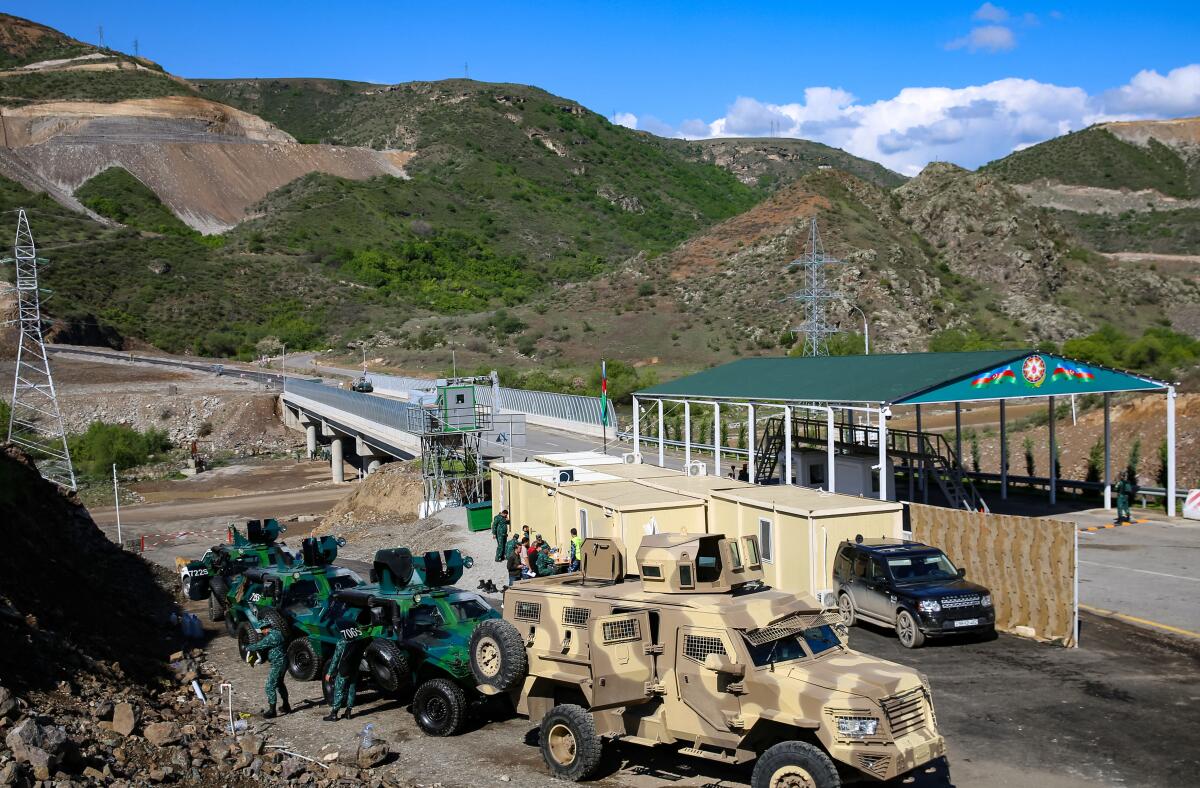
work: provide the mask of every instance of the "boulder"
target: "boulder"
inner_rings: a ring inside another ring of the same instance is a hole
[[[122,735],[127,736],[131,735],[135,729],[137,724],[137,716],[133,705],[129,703],[120,703],[115,705],[112,716],[112,730]]]
[[[148,742],[156,746],[161,747],[179,742],[181,738],[181,733],[177,725],[172,722],[156,722],[146,726],[143,733]]]
[[[290,758],[282,762],[280,776],[285,780],[291,780],[297,777],[306,771],[307,765],[305,761],[299,758]]]
[[[239,743],[241,751],[246,754],[257,755],[262,753],[264,748],[264,742],[262,738],[252,735],[245,735],[239,739]]]
[[[374,743],[369,747],[361,747],[358,749],[355,762],[360,769],[370,769],[380,765],[386,760],[390,753],[390,748],[386,741],[377,738]]]
[[[17,711],[18,707],[17,700],[10,690],[0,685],[0,719],[9,717]]]
[[[29,763],[35,770],[44,769],[49,772],[60,763],[67,741],[67,734],[63,728],[55,726],[41,726],[32,718],[26,718],[10,731],[5,740],[5,744],[11,749],[16,760]]]
[[[14,762],[10,762],[0,769],[0,786],[8,786],[17,784],[20,778],[20,767]]]

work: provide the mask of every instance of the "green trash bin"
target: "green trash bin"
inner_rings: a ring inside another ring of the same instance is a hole
[[[484,501],[477,503],[467,505],[467,526],[469,531],[485,531],[490,529],[492,518],[492,501]]]

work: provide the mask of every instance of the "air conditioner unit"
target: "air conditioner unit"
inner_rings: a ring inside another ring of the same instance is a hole
[[[640,464],[642,461],[642,457],[640,453],[636,452],[629,452],[621,454],[624,464]]]
[[[685,469],[686,476],[703,476],[707,475],[706,463],[697,461],[693,461],[688,463]]]
[[[572,468],[558,469],[557,478],[558,483],[573,482],[575,479],[575,469]]]

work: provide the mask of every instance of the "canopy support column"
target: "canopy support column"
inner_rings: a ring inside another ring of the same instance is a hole
[[[879,498],[883,501],[888,500],[887,457],[887,434],[886,419],[883,405],[877,410],[878,420],[879,480]]]
[[[792,432],[792,407],[789,405],[784,405],[784,477],[783,484],[788,485],[793,484]]]
[[[665,446],[665,436],[664,413],[663,402],[660,398],[657,402],[658,430],[658,463],[660,467],[665,467],[665,462],[664,450]]]
[[[1008,469],[1009,465],[1008,454],[1007,429],[1006,420],[1006,401],[1001,399],[999,403],[1000,415],[1000,469],[1001,491],[1001,500],[1007,500],[1008,494]]]
[[[751,483],[757,483],[755,463],[756,435],[755,408],[754,403],[747,403],[747,418],[748,422],[747,426],[748,436],[748,478]]]
[[[926,454],[926,441],[922,425],[922,407],[918,404],[916,407],[916,423],[918,436],[918,440],[920,479],[920,487],[922,495],[922,502],[928,504],[929,499]]]
[[[1111,401],[1111,394],[1106,392],[1103,396],[1104,416],[1104,467],[1103,471],[1104,493],[1104,510],[1111,510],[1112,506],[1111,497],[1111,415],[1110,409]]]
[[[640,415],[638,398],[634,395],[632,398],[633,424],[632,430],[633,434],[633,446],[635,458],[640,459]]]
[[[690,465],[691,459],[691,432],[690,401],[684,399],[684,437],[685,469]]]
[[[720,407],[719,402],[714,402],[713,442],[714,446],[714,474],[721,477],[721,444]]]
[[[1176,392],[1174,386],[1167,386],[1167,412],[1166,416],[1167,446],[1166,512],[1168,517],[1174,517],[1176,513],[1176,452],[1175,406]]]
[[[828,468],[827,479],[827,488],[829,492],[836,492],[836,451],[834,414],[834,410],[831,406],[827,412],[827,462]]]
[[[1049,483],[1049,501],[1051,505],[1056,504],[1057,494],[1057,486],[1056,479],[1057,469],[1056,465],[1057,453],[1056,439],[1055,396],[1048,396],[1049,434],[1049,471],[1048,475]]]

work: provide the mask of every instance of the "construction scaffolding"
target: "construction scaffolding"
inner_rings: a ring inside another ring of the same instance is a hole
[[[8,441],[21,447],[35,460],[43,477],[72,490],[76,488],[76,481],[58,400],[42,334],[41,295],[38,279],[38,265],[47,262],[37,257],[35,244],[24,209],[19,209],[13,257],[1,261],[16,265],[15,286],[18,310],[19,335],[12,392],[10,421],[8,427]]]
[[[421,466],[424,488],[424,509],[427,514],[451,506],[464,505],[481,501],[484,495],[484,467],[481,449],[481,436],[491,425],[490,409],[476,402],[476,386],[482,379],[461,378],[450,380],[438,380],[436,388],[436,402],[433,408],[426,408],[420,435],[421,445]]]

